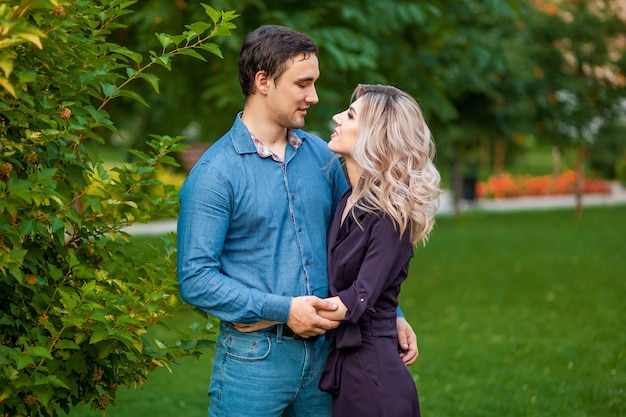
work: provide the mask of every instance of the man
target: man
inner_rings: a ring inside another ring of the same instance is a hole
[[[314,84],[320,76],[316,45],[308,36],[280,26],[262,26],[247,36],[242,45],[239,58],[239,78],[245,98],[244,111],[237,116],[231,129],[202,156],[191,171],[180,192],[180,214],[178,224],[178,273],[181,295],[184,300],[221,320],[210,386],[209,416],[330,416],[331,397],[318,389],[319,377],[329,346],[322,334],[338,326],[338,322],[325,319],[317,313],[321,310],[333,311],[337,306],[321,299],[328,296],[326,253],[326,231],[337,203],[348,186],[339,162],[323,140],[302,130],[308,108],[319,101]],[[409,365],[418,354],[414,332],[401,317],[398,321],[400,346],[405,349],[403,360]]]

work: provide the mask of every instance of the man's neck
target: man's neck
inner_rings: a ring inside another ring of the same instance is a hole
[[[288,140],[288,129],[284,127],[280,126],[273,122],[268,118],[262,115],[257,116],[258,113],[244,109],[242,117],[242,121],[252,135],[263,143],[266,147],[271,148],[278,146],[283,146],[287,144]]]

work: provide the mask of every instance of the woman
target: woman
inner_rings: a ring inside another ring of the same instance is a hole
[[[420,415],[416,386],[408,370],[399,357],[395,325],[400,285],[406,279],[414,245],[427,239],[433,227],[439,194],[440,176],[433,163],[434,143],[419,106],[411,96],[395,87],[378,85],[358,85],[353,94],[353,101],[347,110],[332,117],[336,127],[330,138],[329,149],[344,157],[351,187],[340,201],[327,235],[330,300],[340,306],[336,312],[319,312],[328,318],[342,320],[342,324],[327,334],[332,340],[331,352],[326,362],[319,388],[333,394],[333,417],[364,416],[404,417]]]

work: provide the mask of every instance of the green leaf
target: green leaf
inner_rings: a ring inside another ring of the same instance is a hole
[[[226,23],[231,21],[240,16],[240,14],[237,14],[235,10],[231,11],[222,12],[222,18],[224,23],[226,24]],[[234,29],[237,27],[233,24],[230,24],[226,25],[229,29]]]
[[[205,10],[206,14],[210,17],[214,24],[217,24],[220,18],[221,15],[222,14],[207,4],[201,3],[202,6]]]
[[[25,249],[21,249],[13,248],[9,253],[9,257],[12,261],[17,262],[21,264],[23,261],[28,252],[29,251]]]
[[[80,349],[80,346],[73,341],[68,339],[60,339],[57,343],[55,347],[57,349]]]
[[[172,40],[174,41],[176,45],[179,45],[181,42],[186,41],[187,36],[184,34],[180,34],[182,35],[178,35],[172,36]]]
[[[48,359],[53,359],[53,357],[50,353],[45,347],[41,346],[29,346],[25,349],[25,353],[27,353],[34,356],[35,357],[42,357]]]
[[[0,86],[4,87],[14,98],[17,98],[14,87],[8,79],[4,77],[0,76]]]
[[[146,106],[146,107],[150,107],[149,105],[142,96],[135,92],[136,91],[122,89],[118,92],[118,96],[127,97],[132,99]]]
[[[207,61],[204,57],[194,50],[192,49],[182,49],[177,52],[181,55],[185,55],[194,57],[201,60],[205,62],[207,62]]]
[[[32,355],[20,352],[16,352],[14,351],[11,356],[12,356],[15,362],[17,370],[21,370],[25,368],[30,365],[34,365],[35,361]]]
[[[191,31],[184,31],[183,34],[188,45],[192,40],[197,39],[198,39],[198,33],[190,30]]]
[[[231,30],[235,29],[237,27],[233,24],[229,23],[223,23],[219,25],[218,25],[215,32],[214,31],[214,36],[231,36]]]
[[[209,52],[223,59],[223,55],[221,50],[219,46],[217,44],[211,43],[205,43],[200,46],[200,48]]]
[[[153,57],[153,61],[160,65],[164,66],[166,68],[171,71],[171,55],[169,54],[164,54],[164,55]]]
[[[187,28],[191,31],[197,34],[195,35],[197,36],[203,34],[206,30],[211,29],[213,25],[210,24],[205,22],[197,22],[192,24],[184,26]]]
[[[125,47],[118,46],[111,49],[111,52],[119,54],[129,58],[138,64],[141,63],[142,59],[143,59],[142,55],[136,52],[130,50]]]
[[[154,339],[155,344],[156,344],[159,349],[166,349],[169,347],[158,339]]]
[[[159,84],[160,80],[159,77],[153,74],[142,72],[137,75],[138,77],[143,79],[147,81],[158,94],[159,92]]]
[[[99,359],[103,359],[109,356],[112,351],[113,351],[115,347],[115,343],[109,340],[97,344],[98,357]]]
[[[46,385],[36,385],[32,387],[32,391],[33,395],[37,398],[37,401],[47,407],[52,399],[54,392],[52,386],[45,384]]]
[[[155,34],[161,45],[164,49],[165,49],[174,44],[176,44],[175,43],[170,35],[163,33],[155,33]]]
[[[108,332],[102,329],[96,329],[92,334],[89,341],[89,344],[94,344],[107,339],[108,337]]]
[[[70,389],[69,388],[65,382],[64,382],[55,375],[49,375],[47,378],[48,381],[51,385],[64,388],[66,389]]]
[[[101,82],[101,85],[103,93],[106,97],[111,97],[115,92],[117,87],[113,84]]]
[[[7,191],[12,197],[16,197],[21,199],[28,203],[32,203],[31,188],[31,181],[24,180],[18,179],[14,177],[10,177],[7,183]]]
[[[13,70],[13,60],[11,59],[4,59],[0,58],[0,68],[4,73],[5,76],[8,77],[10,76]]]

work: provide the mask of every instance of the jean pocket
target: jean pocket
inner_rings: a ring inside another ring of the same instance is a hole
[[[240,361],[247,362],[259,361],[263,360],[269,356],[272,348],[272,342],[270,336],[262,335],[251,337],[251,335],[240,335],[230,334],[225,341],[226,355],[228,358]]]

